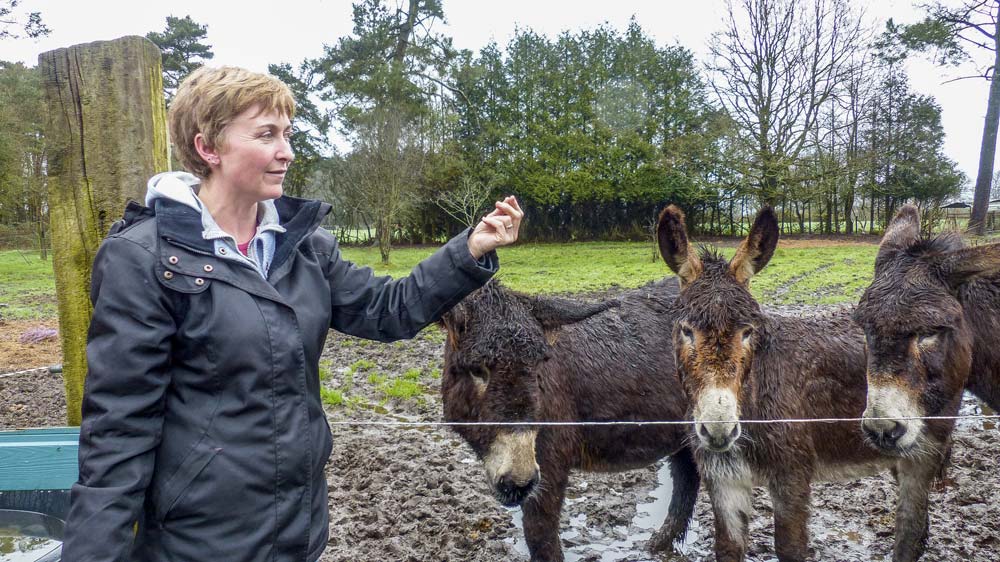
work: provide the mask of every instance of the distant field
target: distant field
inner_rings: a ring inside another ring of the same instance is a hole
[[[42,262],[37,251],[14,251],[0,251],[0,319],[32,319],[53,318],[57,315],[54,278],[51,259]]]
[[[632,288],[668,275],[669,271],[650,243],[615,243],[590,242],[570,244],[522,244],[500,250],[501,278],[511,288],[532,293],[570,293],[599,291],[612,287]],[[769,265],[752,283],[752,292],[765,304],[828,304],[854,302],[870,280],[877,246],[869,243],[814,241],[792,241],[780,245]],[[0,251],[0,319],[31,319],[54,318],[56,314],[54,281],[50,261],[40,261],[37,252]],[[371,265],[378,275],[404,276],[420,261],[437,249],[432,247],[406,247],[393,250],[391,266],[380,266],[377,248],[344,247],[343,256],[360,265]],[[728,257],[734,252],[733,243],[720,249]]]
[[[525,244],[499,250],[501,265],[501,278],[510,288],[533,293],[570,293],[602,290],[614,286],[633,288],[671,273],[657,253],[655,262],[652,243],[608,243],[594,242],[570,244]],[[877,246],[871,243],[812,241],[794,241],[780,245],[770,263],[752,282],[752,292],[762,302],[773,304],[829,304],[854,302],[870,282]],[[435,248],[405,248],[392,251],[392,265],[387,267],[379,265],[378,250],[373,248],[344,248],[344,257],[360,264],[370,264],[379,275],[405,276],[416,263],[433,252]],[[731,256],[736,249],[733,243],[719,249],[724,255]]]

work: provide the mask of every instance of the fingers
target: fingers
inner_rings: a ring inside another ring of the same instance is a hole
[[[492,227],[495,233],[505,236],[511,230],[511,226],[509,226],[507,221],[500,217],[488,216],[482,219],[484,223],[485,223]]]
[[[515,197],[507,196],[501,201],[495,202],[495,209],[483,217],[479,225],[474,230],[469,240],[471,254],[477,258],[485,253],[493,250],[500,246],[508,245],[517,241],[520,223],[524,215]]]
[[[520,220],[523,216],[523,212],[517,203],[516,199],[512,196],[509,196],[502,201],[499,201],[495,203],[496,210],[505,214],[516,220]]]
[[[502,201],[497,201],[495,204],[496,209],[490,216],[496,213],[503,217],[505,221],[506,228],[512,230],[513,238],[516,239],[519,226],[524,214],[517,203],[516,198],[512,196],[508,196]]]

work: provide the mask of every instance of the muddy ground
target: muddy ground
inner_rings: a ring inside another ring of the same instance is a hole
[[[414,368],[429,372],[441,365],[442,334],[432,327],[413,341],[384,345],[331,334],[325,355],[332,374],[324,383],[331,388],[351,386],[352,405],[327,408],[336,443],[327,468],[330,491],[330,543],[322,561],[467,561],[490,562],[528,560],[519,525],[520,512],[499,507],[485,488],[483,470],[470,449],[446,427],[405,428],[340,424],[344,422],[403,421],[440,422],[439,378],[423,376],[424,391],[420,400],[386,400],[367,379],[372,372],[394,377]],[[655,466],[620,474],[578,473],[572,478],[561,528],[566,559],[589,562],[666,560],[695,562],[712,560],[711,513],[702,490],[695,521],[680,554],[655,559],[645,551],[646,541],[665,515],[670,483],[665,467]],[[957,429],[951,467],[932,495],[931,535],[924,560],[938,562],[984,562],[1000,560],[1000,473],[995,462],[1000,454],[1000,432],[996,424],[967,422]],[[884,561],[891,558],[895,486],[888,474],[850,482],[815,485],[810,529],[813,560],[840,562]],[[60,378],[41,370],[17,375],[0,376],[0,428],[60,425],[66,412]],[[770,502],[766,493],[758,489],[752,523],[750,562],[774,561]],[[14,365],[0,357],[0,372],[54,363],[51,350],[17,345],[19,356],[29,364]],[[10,339],[21,327],[0,325],[0,338]],[[375,366],[351,371],[350,366],[360,359],[370,360]],[[976,402],[968,398],[964,412],[979,413]],[[804,308],[782,307],[778,313],[801,314]]]

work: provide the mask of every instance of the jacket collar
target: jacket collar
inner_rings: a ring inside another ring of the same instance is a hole
[[[216,279],[238,287],[257,296],[283,303],[283,299],[275,288],[275,284],[287,274],[295,260],[291,258],[296,248],[318,227],[322,220],[331,210],[331,206],[323,202],[289,197],[283,197],[275,201],[279,219],[285,228],[283,233],[276,232],[276,248],[273,261],[266,281],[257,274],[249,275],[240,271],[243,267],[228,260],[219,260],[215,255],[214,241],[203,238],[201,229],[202,223],[200,212],[181,203],[165,199],[153,201],[158,234],[167,244],[160,244],[160,261],[161,275],[169,270],[195,278]],[[195,289],[206,286],[203,280]]]
[[[285,262],[302,240],[316,229],[332,208],[329,204],[318,201],[285,196],[274,201],[278,222],[286,232],[276,232],[276,247],[271,269],[275,269]],[[196,209],[166,198],[154,200],[154,213],[159,218],[157,222],[159,237],[186,247],[192,250],[210,254],[214,254],[214,244],[212,240],[207,240],[202,236],[203,224],[201,215]]]

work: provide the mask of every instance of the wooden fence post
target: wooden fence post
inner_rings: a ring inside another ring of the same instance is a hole
[[[121,217],[127,199],[143,200],[146,181],[154,174],[169,169],[160,51],[153,43],[142,37],[134,36],[108,41],[94,42],[46,52],[39,55],[39,68],[45,87],[48,115],[46,135],[48,150],[49,208],[69,425],[79,425],[86,365],[85,341],[92,310],[89,298],[91,268],[96,251],[112,223]]]

